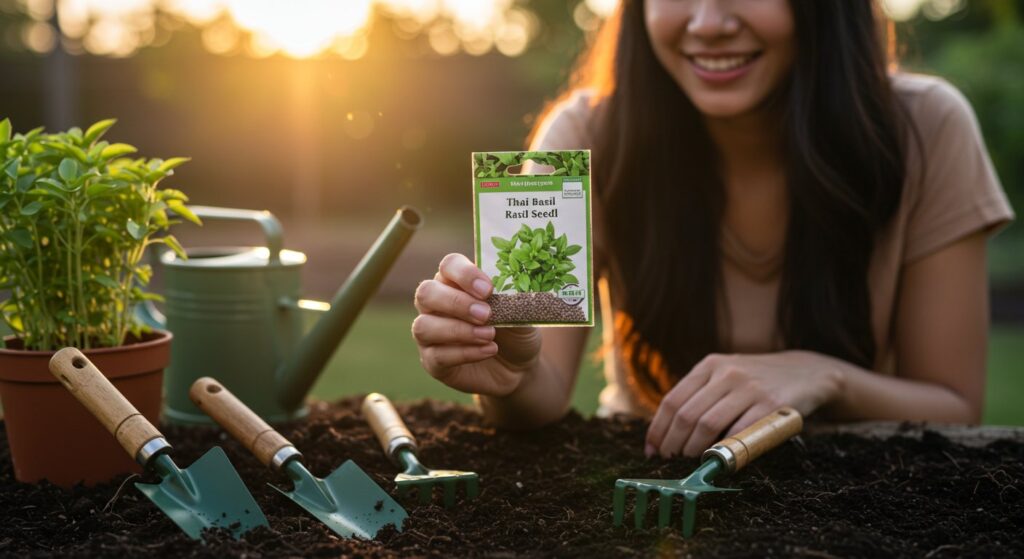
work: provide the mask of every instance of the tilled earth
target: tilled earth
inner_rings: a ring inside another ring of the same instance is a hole
[[[0,431],[0,556],[221,557],[339,556],[630,557],[634,556],[985,557],[1024,555],[1024,443],[1000,440],[982,448],[963,447],[929,431],[922,437],[898,436],[882,441],[838,434],[803,436],[764,456],[735,477],[718,483],[743,489],[740,493],[704,495],[698,503],[697,534],[686,541],[679,536],[677,510],[673,528],[613,528],[611,521],[611,493],[616,477],[680,478],[696,466],[694,459],[644,460],[641,450],[645,424],[635,419],[585,420],[574,413],[553,427],[526,433],[496,431],[482,424],[479,415],[465,407],[428,401],[399,407],[421,445],[420,458],[429,466],[474,470],[481,475],[481,496],[451,509],[404,502],[411,515],[401,533],[389,528],[373,541],[340,539],[266,484],[289,482],[266,469],[217,428],[165,427],[179,465],[188,465],[214,444],[224,448],[269,518],[270,528],[260,528],[235,541],[224,533],[210,533],[202,543],[187,538],[126,480],[67,491],[48,485],[27,485],[14,482],[5,436]],[[309,418],[280,428],[304,454],[313,473],[322,477],[350,457],[391,493],[395,468],[386,460],[358,410],[360,400],[352,397],[333,404],[316,404]]]

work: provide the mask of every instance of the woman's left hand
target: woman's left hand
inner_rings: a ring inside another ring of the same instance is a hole
[[[681,453],[687,456],[696,456],[718,440],[725,430],[731,436],[782,406],[791,406],[805,416],[837,397],[842,389],[842,373],[835,359],[809,351],[784,351],[779,353],[748,355],[709,355],[698,364],[664,396],[647,432],[645,454],[649,457],[657,453],[666,458]]]

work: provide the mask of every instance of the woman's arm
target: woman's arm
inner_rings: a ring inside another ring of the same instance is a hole
[[[590,328],[567,328],[546,328],[542,332],[537,329],[507,329],[510,336],[531,335],[541,337],[541,350],[529,367],[524,370],[520,384],[512,393],[504,396],[476,395],[477,400],[486,420],[506,429],[526,429],[538,427],[561,419],[567,413]],[[517,347],[525,344],[516,343],[509,346]],[[501,351],[497,359],[502,360]]]
[[[897,310],[895,327],[898,377],[884,377],[839,361],[844,388],[827,410],[839,419],[897,419],[968,423],[980,422],[983,405],[989,314],[986,260],[986,232],[979,231],[909,265],[904,269]]]
[[[830,356],[808,351],[788,351],[758,355],[709,355],[664,396],[646,436],[645,453],[698,455],[723,433],[734,434],[780,406],[791,405],[806,415],[820,408],[838,419],[878,419],[976,423],[980,419],[984,393],[988,319],[985,231],[979,231],[907,266],[904,271],[897,311],[896,336],[899,376],[884,376]]]

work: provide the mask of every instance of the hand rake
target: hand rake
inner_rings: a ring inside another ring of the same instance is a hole
[[[703,453],[701,465],[685,479],[677,480],[645,479],[618,479],[615,483],[613,499],[614,526],[621,526],[623,521],[627,489],[635,489],[634,525],[638,529],[642,528],[648,508],[648,497],[651,492],[658,494],[658,527],[669,525],[673,496],[679,495],[683,496],[683,515],[682,524],[684,537],[692,536],[695,522],[697,498],[703,493],[714,492],[734,492],[740,489],[716,487],[710,483],[720,474],[731,474],[741,469],[751,461],[800,432],[802,428],[802,417],[794,408],[783,407],[735,435],[719,441]]]
[[[443,487],[445,507],[452,507],[455,502],[457,482],[464,481],[467,500],[475,498],[478,493],[478,477],[476,473],[451,470],[434,470],[427,468],[420,463],[415,455],[417,448],[416,440],[408,429],[388,398],[378,393],[372,393],[365,398],[362,405],[362,411],[378,439],[386,455],[396,464],[405,469],[395,477],[399,497],[404,497],[414,487],[418,492],[418,498],[421,503],[429,503],[432,497],[433,488],[437,486]]]

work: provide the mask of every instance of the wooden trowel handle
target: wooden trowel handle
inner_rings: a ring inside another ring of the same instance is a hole
[[[740,470],[753,460],[784,442],[801,431],[803,423],[801,413],[790,407],[783,407],[766,416],[737,434],[720,441],[704,452],[704,461],[713,456],[719,457],[731,473]]]
[[[55,352],[49,363],[49,370],[67,389],[112,434],[126,452],[144,466],[153,453],[140,451],[151,441],[158,439],[163,443],[157,450],[169,448],[161,433],[121,394],[96,366],[76,348],[68,347]]]
[[[285,460],[274,461],[275,456],[283,449],[294,449],[293,445],[216,380],[209,377],[203,377],[196,380],[190,388],[189,395],[192,402],[242,444],[264,465],[280,468]],[[299,455],[296,451],[288,453],[288,458]]]
[[[371,393],[364,400],[362,404],[362,412],[376,435],[381,446],[387,456],[394,459],[394,454],[399,448],[406,447],[415,450],[417,444],[415,438],[409,430],[389,399],[384,395],[377,393]]]

